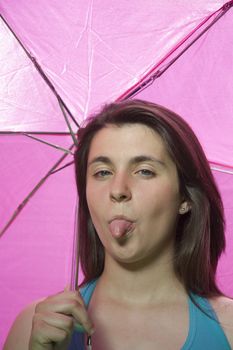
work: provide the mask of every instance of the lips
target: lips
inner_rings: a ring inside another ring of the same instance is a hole
[[[117,217],[110,221],[109,226],[110,231],[112,236],[116,238],[120,238],[127,234],[129,232],[133,230],[135,226],[135,222],[127,218],[123,217]]]

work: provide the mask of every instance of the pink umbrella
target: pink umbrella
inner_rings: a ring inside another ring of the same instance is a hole
[[[2,233],[0,249],[1,291],[1,335],[0,346],[17,313],[30,301],[63,289],[75,274],[75,233],[76,193],[72,166],[65,166],[72,162],[72,139],[68,125],[76,132],[79,123],[105,102],[132,96],[141,91],[136,97],[156,101],[173,109],[182,115],[193,127],[204,147],[223,196],[227,221],[227,250],[219,266],[219,284],[228,295],[233,295],[232,269],[230,263],[233,254],[230,235],[233,225],[231,216],[233,187],[233,146],[231,134],[232,126],[232,63],[233,43],[228,39],[232,30],[232,2],[203,0],[191,2],[183,1],[173,4],[168,0],[161,2],[147,1],[68,1],[64,3],[57,0],[21,1],[0,0],[0,9],[2,19],[0,23],[1,49],[0,122],[1,188],[0,229]],[[42,143],[30,136],[47,142]],[[69,123],[65,121],[64,115],[68,117]],[[48,144],[58,145],[57,149]],[[154,80],[154,84],[147,87]]]

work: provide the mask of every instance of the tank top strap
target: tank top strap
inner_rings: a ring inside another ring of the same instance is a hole
[[[197,318],[195,305],[192,302],[190,297],[188,297],[188,301],[189,317],[189,330],[188,335],[184,344],[181,349],[182,350],[186,350],[191,349],[191,346],[196,335],[197,325],[196,326]]]
[[[192,293],[188,298],[189,310],[189,332],[186,340],[181,350],[199,350],[203,349],[220,350],[232,350],[226,336],[222,328],[217,316],[208,299],[198,296]]]
[[[93,293],[95,289],[98,279],[95,279],[91,281],[87,283],[87,284],[80,288],[80,293],[83,299],[86,306],[87,308],[89,304]]]

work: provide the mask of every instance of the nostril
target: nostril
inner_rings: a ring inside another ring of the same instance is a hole
[[[127,196],[125,195],[120,195],[119,198],[120,201],[127,199]]]
[[[123,201],[128,200],[129,196],[127,194],[119,193],[117,194],[116,192],[115,194],[111,194],[111,198],[116,201],[119,202]]]

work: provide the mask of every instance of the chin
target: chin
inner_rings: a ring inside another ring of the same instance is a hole
[[[123,254],[119,254],[115,253],[112,257],[116,262],[128,269],[132,270],[140,267],[145,264],[145,259],[143,259],[141,253],[139,257],[139,255],[138,252],[132,253],[131,251],[131,254],[127,253]]]

